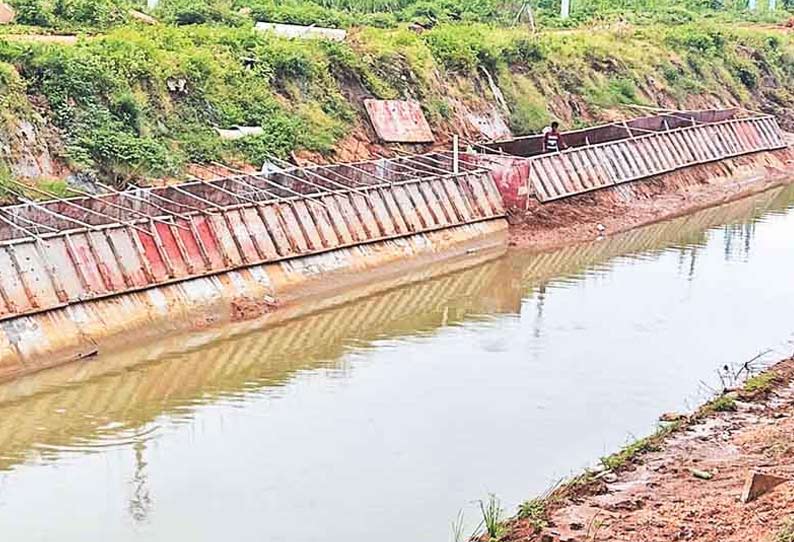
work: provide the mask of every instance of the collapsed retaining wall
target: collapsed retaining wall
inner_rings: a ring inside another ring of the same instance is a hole
[[[253,319],[266,315],[268,324],[303,313],[306,301],[316,294],[335,299],[331,292],[388,273],[398,273],[429,260],[441,260],[457,256],[471,248],[506,247],[506,223],[500,195],[487,169],[453,160],[446,152],[426,155],[332,166],[274,167],[270,171],[150,188],[23,204],[0,209],[0,378],[15,376],[92,355],[101,350],[125,345],[129,340],[206,328],[218,323]]]
[[[558,152],[522,158],[510,156],[489,156],[489,160],[502,164],[493,172],[507,207],[526,210],[530,198],[546,202],[656,176],[700,164],[708,163],[746,154],[786,148],[782,133],[774,117],[759,117],[739,118],[704,124],[696,124],[598,144],[571,148]]]
[[[202,344],[221,332],[211,329],[220,324],[250,319],[254,326],[270,325],[351,299],[337,294],[354,286],[362,286],[355,292],[364,296],[398,284],[407,271],[436,262],[460,259],[463,266],[473,258],[495,257],[506,250],[507,221],[500,218],[373,243],[343,248],[321,254],[273,263],[258,264],[218,274],[66,306],[0,322],[0,378],[10,378],[94,355],[99,351],[120,349],[166,335],[206,330],[197,336]],[[429,279],[434,269],[427,267]]]
[[[205,275],[353,246],[497,218],[504,214],[500,195],[488,174],[475,172],[441,176],[331,191],[315,196],[295,197],[233,205],[199,213],[182,214],[81,228],[0,243],[0,321],[62,306]],[[41,206],[32,211],[44,212]]]

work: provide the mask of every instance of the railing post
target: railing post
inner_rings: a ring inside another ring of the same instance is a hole
[[[459,171],[459,137],[456,133],[453,137],[453,173],[458,175]]]

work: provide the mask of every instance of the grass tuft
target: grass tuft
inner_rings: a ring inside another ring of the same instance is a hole
[[[752,394],[768,392],[773,386],[776,380],[776,375],[772,372],[768,371],[754,376],[748,379],[745,383],[743,389],[746,392]]]
[[[499,499],[493,494],[490,493],[486,501],[480,500],[479,504],[482,516],[482,523],[489,542],[498,542],[501,538],[505,531],[502,519],[503,510]]]
[[[733,412],[737,410],[736,401],[734,397],[730,395],[725,394],[716,398],[705,405],[704,410],[705,413],[714,412]]]
[[[546,504],[546,500],[542,498],[536,498],[524,502],[519,506],[518,515],[519,518],[528,521],[535,531],[537,532],[548,526],[548,520]]]
[[[784,523],[784,525],[779,529],[774,538],[774,542],[794,542],[794,516]]]

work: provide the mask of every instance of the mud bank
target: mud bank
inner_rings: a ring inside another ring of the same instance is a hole
[[[549,250],[571,244],[585,242],[725,203],[793,182],[792,169],[794,162],[794,149],[788,148],[732,158],[696,166],[632,183],[596,191],[542,204],[530,198],[527,210],[511,214],[510,245],[537,250]]]
[[[518,517],[507,524],[507,534],[501,539],[548,542],[628,541],[668,542],[672,540],[696,540],[705,542],[790,540],[782,535],[793,533],[794,485],[794,359],[787,359],[707,404],[690,416],[664,423],[655,435],[628,446],[618,453],[601,461],[612,469],[587,472],[543,498],[524,505]],[[753,473],[772,475],[789,480],[748,502],[743,502],[742,496]]]

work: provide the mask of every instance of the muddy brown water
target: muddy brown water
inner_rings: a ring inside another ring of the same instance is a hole
[[[125,360],[105,375],[74,368],[55,379],[29,378],[0,387],[0,525],[3,540],[216,541],[449,541],[450,523],[462,508],[468,525],[477,524],[476,500],[495,492],[510,512],[521,501],[636,437],[651,432],[660,413],[694,406],[720,380],[716,373],[723,364],[742,362],[771,347],[767,360],[791,351],[794,298],[794,188],[788,188],[589,244],[540,255],[520,252],[459,272],[391,291],[274,328],[174,355],[158,356],[158,345],[148,345],[150,361]]]

